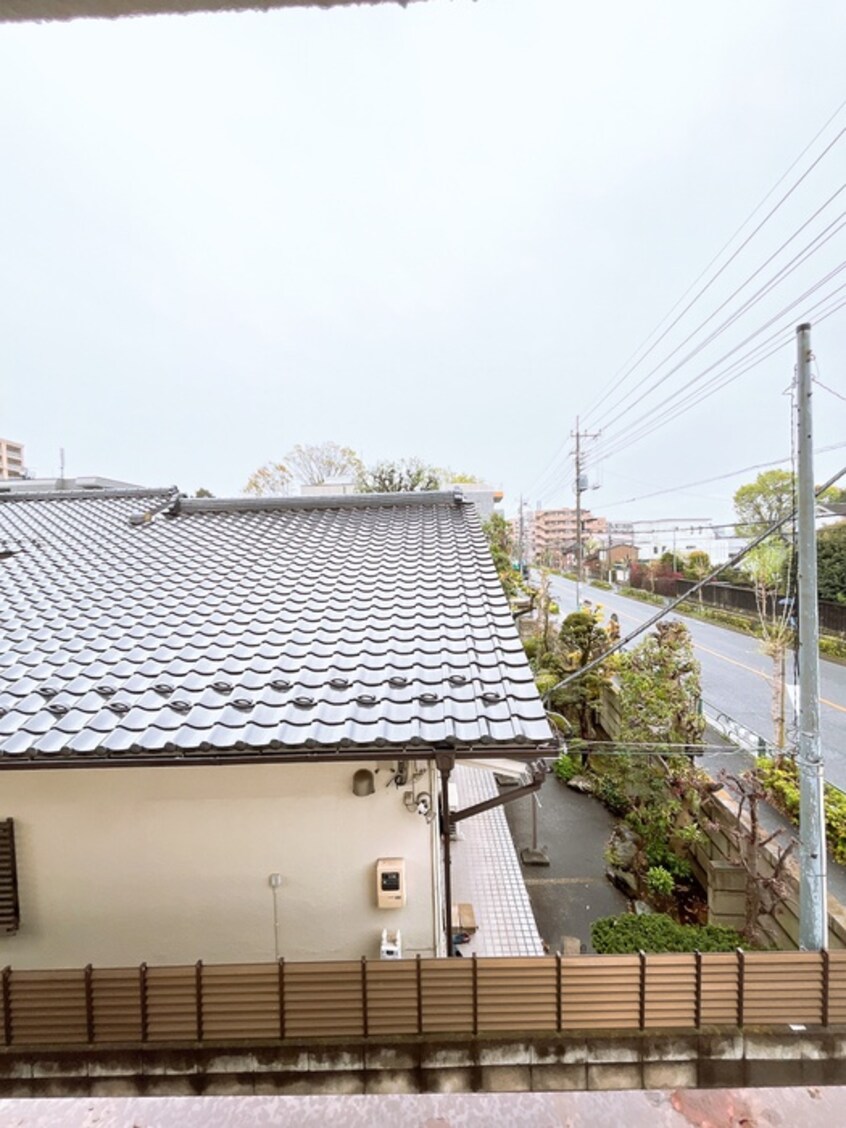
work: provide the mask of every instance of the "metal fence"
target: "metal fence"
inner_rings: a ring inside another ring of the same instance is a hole
[[[246,1040],[251,1042],[322,1037],[382,1038],[397,1035],[490,1034],[514,1031],[632,1030],[798,1024],[827,1026],[846,1022],[846,952],[742,952],[727,953],[515,958],[434,959],[258,964],[59,970],[5,970],[2,975],[2,1027],[5,1046],[199,1044]]]
[[[700,599],[707,606],[754,617],[758,614],[754,589],[723,583],[708,583],[693,599]],[[649,582],[643,574],[631,578],[632,586],[645,590],[653,590],[657,594],[671,599],[690,591],[694,585],[694,581],[659,575]],[[822,600],[819,603],[819,624],[822,631],[846,637],[846,605]]]

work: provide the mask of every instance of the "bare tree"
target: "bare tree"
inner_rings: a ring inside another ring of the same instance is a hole
[[[776,748],[783,749],[785,745],[785,663],[787,651],[793,639],[791,600],[778,598],[789,571],[791,550],[783,541],[772,538],[750,551],[742,565],[752,579],[762,638],[762,650],[772,659],[773,669],[771,680],[771,713]]]
[[[291,472],[285,464],[269,462],[252,473],[248,480],[243,492],[248,495],[259,496],[287,496],[292,482]]]
[[[762,941],[777,943],[775,930],[766,924],[766,918],[774,918],[778,907],[784,903],[788,892],[784,873],[787,861],[797,843],[792,837],[786,845],[778,845],[778,840],[786,833],[782,827],[766,834],[760,827],[759,804],[767,799],[766,789],[753,771],[748,771],[737,775],[721,772],[720,779],[733,793],[738,805],[736,827],[720,826],[736,849],[738,858],[746,873],[745,920],[744,934],[748,942],[761,946]],[[773,860],[763,868],[762,861],[767,847],[771,847]],[[748,825],[743,821],[746,810],[749,817]]]
[[[297,444],[285,456],[285,463],[297,480],[306,485],[320,485],[331,479],[347,477],[354,479],[359,475],[362,469],[362,463],[357,453],[351,448],[332,442],[326,442],[319,444]]]

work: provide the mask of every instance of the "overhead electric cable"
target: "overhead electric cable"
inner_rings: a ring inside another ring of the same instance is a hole
[[[722,571],[729,567],[733,567],[752,550],[794,518],[795,510],[772,524],[726,562],[715,567],[710,573],[638,626],[626,636],[612,645],[601,655],[556,683],[543,694],[543,700],[548,701],[551,694],[557,690],[565,687],[594,669],[609,657],[620,650],[658,622],[711,581]],[[815,497],[819,497],[822,493],[836,483],[846,472],[845,466],[814,491]]]
[[[620,386],[642,363],[725,271],[758,233],[819,164],[846,132],[844,127],[812,162],[753,230],[674,319],[635,364],[630,367],[615,385],[613,390]],[[832,119],[839,114],[846,102],[844,102],[790,168],[791,170],[808,149],[825,129]],[[596,406],[585,413],[584,420],[590,418],[610,393],[606,393]],[[736,234],[746,226],[747,219]],[[731,243],[736,236],[732,236],[727,246]],[[755,215],[761,205],[751,214]],[[717,258],[724,252],[720,251]],[[772,194],[772,190],[765,199]],[[710,268],[711,263],[704,273]]]

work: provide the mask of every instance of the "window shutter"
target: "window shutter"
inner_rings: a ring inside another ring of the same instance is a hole
[[[14,819],[0,820],[0,934],[13,934],[19,929],[19,910],[14,833]]]

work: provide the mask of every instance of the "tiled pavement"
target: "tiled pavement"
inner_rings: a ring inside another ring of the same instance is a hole
[[[473,907],[478,928],[468,944],[461,945],[459,950],[465,955],[494,956],[535,956],[543,954],[543,943],[538,931],[503,808],[498,806],[459,823],[460,839],[452,843],[452,882],[454,903],[469,902]],[[459,765],[454,769],[460,809],[497,796],[499,792],[492,771]]]

